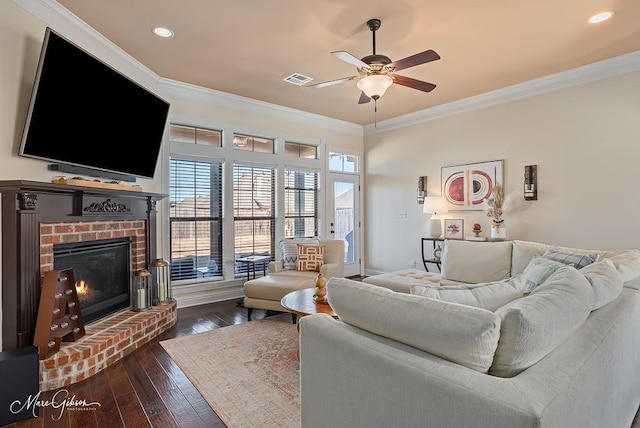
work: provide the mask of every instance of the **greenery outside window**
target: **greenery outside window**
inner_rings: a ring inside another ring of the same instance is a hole
[[[171,278],[175,285],[180,285],[180,281],[192,282],[200,278],[223,280],[222,233],[223,226],[222,193],[222,162],[210,162],[175,159],[171,158],[170,163],[170,211],[169,215],[170,233]]]
[[[285,212],[285,238],[293,238],[318,236],[318,173],[313,171],[305,171],[288,169],[285,171],[284,184]]]

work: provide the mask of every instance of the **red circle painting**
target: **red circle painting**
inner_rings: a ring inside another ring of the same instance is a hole
[[[444,193],[449,203],[458,206],[465,206],[478,205],[483,203],[485,199],[489,198],[493,189],[493,180],[491,176],[484,171],[476,170],[463,170],[451,174],[446,180],[444,184]]]

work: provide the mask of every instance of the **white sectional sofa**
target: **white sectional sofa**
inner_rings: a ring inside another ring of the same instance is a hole
[[[444,247],[441,279],[434,275],[413,278],[408,274],[394,274],[399,282],[388,286],[393,274],[360,282],[334,277],[327,285],[329,301],[340,320],[320,314],[300,319],[301,406],[303,427],[559,427],[630,427],[640,403],[640,250],[596,251],[554,247],[527,241],[492,243],[450,241]],[[571,260],[556,261],[569,254]]]

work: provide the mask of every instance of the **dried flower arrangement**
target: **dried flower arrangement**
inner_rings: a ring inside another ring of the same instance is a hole
[[[505,199],[504,190],[501,184],[496,183],[493,189],[491,197],[487,201],[487,216],[493,219],[492,226],[499,228],[504,221],[503,216],[503,206]]]

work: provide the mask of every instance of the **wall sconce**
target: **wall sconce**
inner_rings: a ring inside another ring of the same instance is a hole
[[[417,189],[417,201],[419,204],[423,204],[426,195],[427,183],[427,176],[422,176],[418,178]]]
[[[524,172],[524,200],[537,200],[537,165],[526,165]]]

